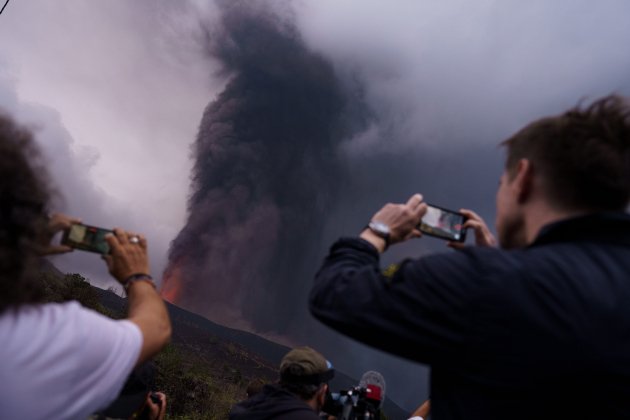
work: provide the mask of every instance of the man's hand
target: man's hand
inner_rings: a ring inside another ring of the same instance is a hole
[[[475,234],[475,244],[478,246],[495,247],[497,242],[494,236],[490,231],[486,223],[478,214],[471,210],[465,209],[461,209],[460,212],[466,216],[467,220],[462,227],[473,229]],[[447,246],[457,249],[462,249],[465,245],[460,242],[449,242]]]
[[[39,252],[41,256],[65,253],[73,251],[72,247],[65,245],[55,245],[51,244],[53,237],[59,232],[67,230],[74,224],[81,223],[80,219],[68,216],[63,214],[55,213],[50,216],[46,230],[46,231],[42,239],[41,246]]]
[[[135,274],[149,274],[149,265],[147,253],[147,242],[144,236],[130,233],[116,227],[113,234],[108,234],[106,238],[111,250],[109,255],[103,255],[103,259],[106,261],[110,274],[122,284],[126,279]],[[137,238],[137,242],[132,241],[131,238]]]
[[[430,400],[427,400],[412,413],[410,420],[420,418],[425,419],[429,416],[431,407],[430,404]]]
[[[427,206],[423,201],[422,195],[418,194],[414,194],[406,204],[387,204],[373,216],[372,221],[378,221],[388,226],[390,230],[390,234],[389,241],[390,245],[408,240],[408,239],[420,237],[422,234],[417,228],[423,216],[427,210]],[[379,252],[383,252],[385,248],[385,241],[369,229],[362,231],[361,237],[374,245]]]
[[[153,393],[148,393],[146,401],[147,408],[149,412],[147,417],[151,420],[162,420],[165,418],[166,408],[166,395],[161,392],[157,392]],[[158,399],[157,403],[153,401],[152,396],[154,396]]]

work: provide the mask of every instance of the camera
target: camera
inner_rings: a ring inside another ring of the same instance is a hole
[[[336,417],[339,420],[355,420],[380,419],[381,391],[380,387],[373,385],[368,385],[365,387],[358,386],[347,390],[342,390],[337,393],[328,392],[322,411],[328,415]]]

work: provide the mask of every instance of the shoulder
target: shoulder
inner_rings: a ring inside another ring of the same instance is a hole
[[[442,284],[462,284],[462,286],[470,287],[480,283],[485,283],[496,277],[508,272],[519,272],[524,264],[524,260],[520,254],[495,248],[483,247],[468,247],[461,250],[432,254],[421,258],[405,260],[400,265],[399,270],[402,276],[406,278],[423,279],[428,282],[442,282]]]
[[[6,333],[15,333],[22,332],[31,334],[37,331],[44,333],[49,332],[54,332],[59,328],[64,328],[70,319],[80,317],[84,309],[76,302],[68,302],[64,303],[54,303],[31,305],[24,305],[18,308],[6,310],[0,317],[0,328]]]
[[[34,349],[39,348],[49,354],[52,348],[68,351],[79,348],[85,344],[90,337],[97,337],[100,342],[116,336],[129,336],[131,341],[141,341],[141,334],[137,326],[129,321],[123,320],[114,320],[82,306],[76,301],[61,303],[53,303],[34,305],[26,305],[14,310],[8,310],[0,316],[0,341],[6,343],[0,353],[16,352],[20,354],[20,349],[29,348]]]
[[[117,325],[127,329],[131,323],[124,320],[114,320],[93,310],[84,307],[75,301],[60,303],[52,303],[33,305],[26,305],[21,307],[14,311],[9,310],[0,317],[1,321],[12,324],[21,328],[29,327],[50,332],[57,332],[61,329],[65,330],[74,329],[83,325],[91,326],[94,325]]]
[[[416,259],[404,261],[391,279],[390,288],[404,291],[403,295],[416,297],[417,301],[428,307],[462,314],[476,307],[490,296],[501,296],[506,293],[511,294],[517,292],[514,288],[515,283],[524,283],[531,270],[532,264],[528,262],[531,258],[522,251],[508,251],[495,248],[469,247],[462,250],[434,254]]]

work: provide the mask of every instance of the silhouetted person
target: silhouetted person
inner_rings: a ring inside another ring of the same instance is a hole
[[[399,356],[431,365],[431,409],[433,419],[630,419],[630,216],[624,212],[630,202],[630,108],[621,98],[613,96],[532,123],[502,143],[507,150],[506,166],[498,187],[496,227],[502,250],[491,246],[494,240],[480,217],[471,217],[468,226],[474,229],[479,246],[404,261],[389,279],[382,275],[379,256],[387,246],[421,236],[416,228],[427,208],[421,195],[413,195],[406,204],[387,204],[371,218],[386,227],[366,229],[357,237],[336,241],[317,276],[310,298],[310,310],[319,320],[346,335]]]
[[[40,255],[70,251],[67,247],[49,245],[54,233],[68,228],[77,220],[61,215],[47,216],[50,195],[30,133],[17,125],[7,116],[0,114],[0,288],[0,417],[8,419],[84,419],[116,398],[132,369],[157,353],[169,340],[171,332],[170,321],[163,302],[150,279],[146,239],[118,228],[107,240],[112,251],[106,258],[110,274],[127,289],[129,312],[127,320],[113,320],[81,306],[77,302],[59,303],[44,303],[36,262]]]

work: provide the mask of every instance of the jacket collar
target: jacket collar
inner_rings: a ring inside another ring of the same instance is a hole
[[[543,227],[530,247],[560,242],[575,242],[579,241],[596,242],[602,242],[630,246],[630,214],[623,212],[605,212],[601,213],[596,213],[565,219],[551,223]]]

